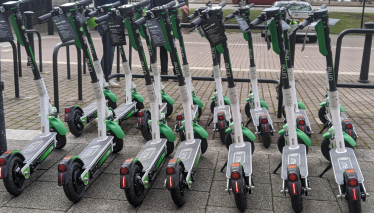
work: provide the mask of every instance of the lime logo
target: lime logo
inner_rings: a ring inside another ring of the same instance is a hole
[[[24,30],[25,28],[24,24],[21,28]]]
[[[136,33],[139,33],[139,30],[137,28]]]
[[[171,31],[170,34],[173,35],[173,31]]]
[[[81,26],[79,30],[82,32],[83,32],[83,28]]]

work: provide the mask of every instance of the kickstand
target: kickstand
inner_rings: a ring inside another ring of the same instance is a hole
[[[326,122],[326,123],[323,128],[319,133],[320,135],[328,126],[329,122]]]
[[[227,160],[224,165],[221,169],[220,172],[223,172],[224,169],[227,165]]]
[[[212,123],[213,119],[213,118],[213,116],[208,124],[209,127],[211,123]]]
[[[244,126],[247,127],[248,125],[252,120],[252,117],[251,119],[250,117],[246,125]]]
[[[273,174],[277,174],[276,173],[278,170],[282,165],[282,160],[277,167],[273,172]]]
[[[332,168],[332,163],[330,162],[329,164],[325,169],[318,177],[322,178],[322,177],[326,172]]]

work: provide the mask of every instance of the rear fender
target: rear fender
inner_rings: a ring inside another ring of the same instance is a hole
[[[230,183],[232,190],[233,193],[236,194],[246,194],[245,188],[243,187],[244,183],[242,182],[246,180],[243,177],[243,171],[242,164],[239,162],[234,162],[231,166],[231,174],[235,172],[239,172],[240,176],[239,179],[236,179],[230,178]]]
[[[344,174],[344,180],[346,187],[346,191],[345,193],[348,200],[348,202],[356,202],[361,199],[361,194],[360,185],[357,181],[358,184],[357,185],[353,187],[349,185],[349,181],[350,179],[354,179],[358,180],[357,177],[357,172],[352,169],[346,169],[343,174]]]
[[[302,193],[302,184],[300,178],[300,174],[298,166],[295,164],[289,164],[287,170],[287,179],[290,173],[291,175],[292,173],[296,174],[298,178],[294,181],[289,180],[285,181],[287,182],[288,192],[290,196],[300,196]]]
[[[64,172],[62,172],[58,170],[58,184],[59,186],[63,186],[63,185],[67,184],[69,176],[69,171],[68,171],[70,167],[73,162],[77,162],[83,167],[84,164],[82,160],[79,156],[67,156],[58,164],[61,165],[65,165],[66,169]]]
[[[268,122],[268,121],[265,123],[262,122],[262,119],[267,119],[267,116],[265,114],[261,114],[259,117],[259,120],[261,133],[265,133],[269,132],[270,133],[271,131],[270,126]]]
[[[140,128],[144,128],[148,127],[148,117],[149,115],[146,109],[142,109],[138,111],[138,118],[137,116],[138,126]],[[143,117],[139,117],[139,113],[142,113],[143,115]]]
[[[129,172],[127,173],[129,174],[123,175],[120,171],[120,188],[123,189],[128,189],[131,185],[132,179],[134,176],[133,171],[134,173],[133,168],[136,164],[137,165],[143,170],[143,166],[139,160],[140,159],[134,158],[132,159],[128,159],[122,164],[121,168],[127,168]]]
[[[181,158],[174,158],[169,161],[167,168],[169,167],[174,168],[174,174],[168,174],[166,171],[166,185],[165,183],[166,188],[170,190],[170,189],[174,189],[179,187],[179,183],[178,179],[179,179],[178,175],[179,173],[179,169],[178,165],[182,165],[181,166],[184,172],[185,168],[183,162],[179,159]],[[184,176],[183,178],[185,178]]]
[[[0,157],[1,158],[5,160],[5,165],[1,166],[0,167],[0,179],[3,179],[7,177],[7,174],[9,166],[10,159],[14,156],[18,156],[23,162],[25,159],[25,158],[21,152],[17,150],[13,150],[11,151],[7,151],[3,153]]]
[[[115,135],[116,137],[120,139],[124,138],[125,134],[121,128],[118,124],[112,121],[108,120],[106,120],[107,133],[108,131],[112,131]]]

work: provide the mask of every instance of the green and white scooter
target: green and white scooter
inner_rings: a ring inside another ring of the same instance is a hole
[[[145,191],[155,179],[159,171],[160,167],[166,156],[170,155],[174,150],[174,142],[176,138],[171,128],[166,125],[166,123],[160,122],[161,111],[159,110],[160,104],[157,98],[158,91],[156,91],[151,78],[144,52],[139,28],[147,22],[145,17],[136,20],[136,13],[139,8],[147,6],[151,1],[147,0],[139,3],[128,5],[124,5],[112,11],[112,16],[116,15],[119,18],[124,19],[131,46],[138,52],[142,67],[146,83],[145,85],[150,104],[150,108],[151,118],[150,122],[152,139],[148,141],[135,158],[129,159],[126,160],[121,167],[120,172],[120,185],[121,189],[124,189],[126,197],[129,203],[136,207],[141,205],[145,197]]]
[[[0,179],[3,179],[5,187],[10,194],[17,196],[22,193],[26,185],[26,180],[36,171],[40,164],[44,161],[54,148],[61,149],[66,145],[66,136],[67,130],[57,114],[57,110],[51,105],[43,78],[41,76],[30,45],[23,21],[23,17],[20,8],[24,1],[10,1],[3,3],[3,7],[0,7],[0,14],[10,18],[14,30],[17,37],[18,43],[25,47],[28,59],[34,77],[34,81],[39,96],[40,108],[40,112],[41,134],[37,136],[26,145],[21,151],[15,150],[4,152],[0,157]],[[4,19],[2,25],[8,28],[8,37],[12,36],[13,37],[8,19]]]
[[[100,168],[111,153],[116,153],[122,150],[124,133],[119,125],[111,120],[107,120],[107,118],[113,117],[113,112],[107,108],[101,83],[95,71],[88,44],[87,44],[85,31],[82,29],[85,27],[81,20],[79,12],[76,3],[66,3],[55,9],[51,12],[38,18],[40,21],[49,20],[55,16],[64,16],[72,21],[70,23],[74,30],[75,28],[76,37],[82,48],[85,62],[86,62],[90,75],[96,101],[97,109],[98,138],[94,139],[78,156],[67,156],[58,164],[58,185],[63,187],[66,197],[75,203],[80,201],[84,194],[86,186],[89,184],[90,180],[94,178]]]
[[[223,55],[228,83],[228,92],[231,105],[232,117],[233,121],[227,129],[226,144],[229,148],[228,159],[221,171],[222,171],[227,164],[226,174],[227,182],[226,187],[226,191],[234,194],[236,206],[240,211],[244,211],[247,207],[247,193],[251,193],[254,188],[252,164],[252,155],[254,151],[254,141],[256,138],[254,134],[248,129],[242,125],[242,121],[238,94],[234,80],[227,40],[223,21],[218,18],[218,15],[223,13],[222,8],[227,3],[223,2],[218,6],[202,11],[200,17],[191,23],[194,28],[200,26],[201,26],[205,33],[206,37],[212,46],[216,48]]]
[[[350,135],[343,131],[342,124],[341,126],[342,120],[339,99],[338,90],[336,86],[336,82],[333,65],[329,21],[329,14],[327,9],[320,9],[309,14],[309,17],[299,26],[302,29],[314,21],[316,22],[315,28],[317,35],[320,53],[325,56],[327,65],[326,74],[328,80],[329,88],[328,92],[330,113],[331,113],[332,127],[322,136],[325,138],[321,147],[323,154],[328,151],[330,164],[328,166],[319,177],[322,177],[329,169],[333,168],[335,180],[338,185],[339,193],[336,198],[346,199],[348,203],[349,213],[361,213],[361,200],[366,201],[367,196],[369,196],[364,185],[364,178],[352,147],[356,144],[354,140]],[[327,150],[322,148],[324,143],[327,144]],[[332,149],[328,148],[331,142]]]
[[[289,79],[289,72],[286,60],[290,58],[289,51],[286,51],[285,42],[288,38],[288,33],[283,33],[290,28],[282,18],[286,11],[287,8],[274,7],[263,10],[260,16],[249,25],[251,28],[263,22],[267,21],[267,26],[271,34],[271,40],[274,52],[280,55],[281,71],[281,78],[283,85],[283,95],[285,114],[287,122],[278,133],[280,136],[278,139],[278,147],[282,155],[282,160],[273,173],[275,173],[281,166],[281,177],[283,180],[282,189],[281,191],[284,195],[289,194],[294,212],[301,212],[303,209],[303,200],[302,195],[309,196],[310,186],[308,176],[308,169],[307,160],[308,146],[312,145],[309,138],[304,132],[297,128],[295,105],[292,96],[292,85]]]
[[[226,21],[235,17],[237,21],[243,30],[243,35],[244,39],[248,42],[250,63],[250,74],[251,84],[252,88],[248,98],[246,99],[245,112],[249,120],[246,126],[252,121],[256,129],[256,134],[260,135],[262,144],[267,148],[269,147],[272,141],[271,137],[274,133],[274,129],[272,120],[268,112],[268,106],[264,100],[259,98],[259,94],[257,72],[254,57],[253,39],[251,30],[247,31],[248,26],[251,22],[250,13],[250,9],[254,6],[253,2],[252,4],[242,7],[238,9],[233,13],[227,16]]]

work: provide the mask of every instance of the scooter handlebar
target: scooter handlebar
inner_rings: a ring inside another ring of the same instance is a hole
[[[110,18],[110,14],[108,12],[108,14],[101,16],[95,19],[95,21],[98,25],[99,24],[109,19]]]
[[[191,32],[197,28],[199,26],[203,19],[200,17],[196,19],[191,23],[191,25],[192,27],[190,31]]]
[[[146,23],[146,19],[147,18],[143,17],[134,22],[134,24],[138,27],[145,24]]]
[[[168,9],[175,6],[176,5],[175,1],[171,1],[171,2],[165,5]]]
[[[318,9],[326,9],[328,7],[326,6],[328,5],[324,4]]]
[[[229,15],[225,17],[225,21],[229,20],[233,18],[234,18],[234,13],[230,14]]]
[[[250,3],[252,4],[248,5],[248,9],[250,9],[256,5],[254,3]]]
[[[116,2],[112,4],[114,6],[112,7],[116,7],[115,8],[120,6],[123,4],[119,1]]]
[[[90,18],[94,17],[98,15],[98,10],[96,10],[91,12],[88,14],[88,18],[89,16]]]
[[[249,28],[253,28],[261,23],[263,21],[259,18],[257,18],[249,24]]]
[[[41,24],[48,22],[50,19],[51,21],[52,15],[52,13],[48,13],[39,17],[38,18],[38,23]]]
[[[299,25],[299,29],[303,29],[310,24],[310,21],[306,19],[307,20],[303,20],[305,21],[303,22]]]
[[[195,11],[194,13],[188,16],[186,20],[187,21],[189,21],[193,19],[197,16],[197,14]]]
[[[136,7],[141,8],[146,7],[150,2],[150,0],[144,0],[136,4]]]
[[[186,4],[187,3],[183,2],[179,4],[175,7],[179,8],[185,6]]]
[[[218,6],[225,7],[227,3],[224,1],[219,4],[218,5]]]
[[[93,1],[91,0],[81,0],[83,1],[78,1],[78,4],[83,6],[87,6],[93,3]]]

